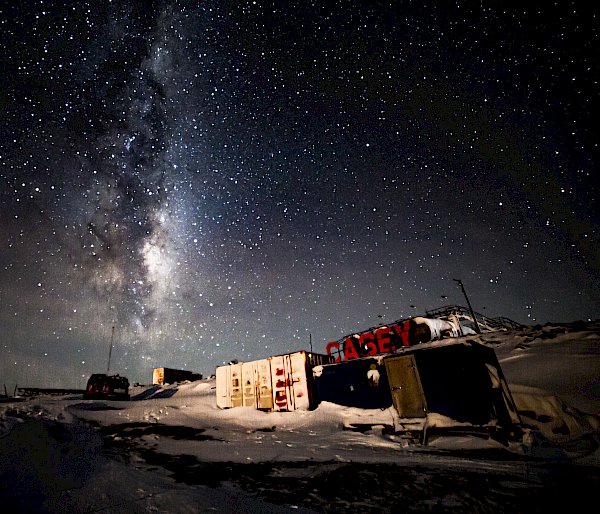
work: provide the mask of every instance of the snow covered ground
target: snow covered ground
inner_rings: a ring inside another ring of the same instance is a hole
[[[527,432],[524,440],[506,446],[489,439],[463,436],[435,438],[427,447],[412,443],[377,426],[362,432],[345,429],[358,410],[323,402],[316,410],[269,414],[249,408],[221,410],[216,407],[214,378],[190,383],[132,388],[131,402],[83,401],[81,396],[42,396],[0,404],[0,504],[3,512],[195,513],[200,512],[246,513],[255,512],[542,512],[568,510],[596,502],[600,476],[600,322],[528,327],[522,330],[467,336],[495,348]],[[386,416],[385,411],[359,413]]]

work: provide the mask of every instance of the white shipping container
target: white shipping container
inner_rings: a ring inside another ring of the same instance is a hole
[[[217,407],[223,409],[243,406],[242,375],[242,364],[238,363],[224,366],[220,366],[216,368],[216,399]]]
[[[308,388],[306,358],[306,352],[302,351],[289,354],[271,357],[271,372],[272,378],[274,403],[273,410],[278,411],[309,410],[310,405],[310,400]]]
[[[273,400],[271,384],[271,373],[270,364],[268,358],[255,361],[242,363],[243,399],[243,405],[246,406],[264,410],[271,410],[273,406]]]
[[[333,362],[333,356],[309,353],[305,351],[299,351],[293,353],[275,356],[260,360],[216,367],[216,378],[217,407],[224,409],[242,406],[252,407],[263,410],[276,411],[308,410],[315,407],[312,392],[313,388],[312,367],[317,364],[321,364]]]

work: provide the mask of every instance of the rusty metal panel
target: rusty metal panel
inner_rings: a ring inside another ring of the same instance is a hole
[[[157,368],[153,369],[153,379],[152,383],[156,385],[163,385],[164,383],[164,368]]]
[[[293,353],[288,356],[288,360],[290,380],[290,394],[292,401],[292,408],[295,410],[308,410],[310,406],[310,402],[307,377],[307,354],[303,351]]]
[[[256,408],[263,410],[269,410],[273,409],[273,398],[271,374],[271,367],[268,359],[263,359],[256,362]]]
[[[289,386],[291,379],[289,375],[289,367],[286,362],[286,355],[276,356],[270,357],[270,362],[272,382],[273,399],[274,401],[273,410],[278,411],[287,411],[292,410]]]
[[[404,356],[390,357],[385,359],[385,365],[392,396],[394,406],[398,412],[400,418],[412,418],[425,417],[427,413],[427,405],[413,354]]]

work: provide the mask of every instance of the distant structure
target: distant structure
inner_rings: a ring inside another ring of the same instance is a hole
[[[153,379],[152,383],[155,385],[160,385],[171,384],[177,382],[202,380],[202,374],[190,371],[170,368],[162,367],[162,368],[153,368]]]

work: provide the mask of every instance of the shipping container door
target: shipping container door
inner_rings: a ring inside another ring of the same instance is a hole
[[[274,401],[273,410],[278,411],[289,411],[291,408],[289,393],[289,383],[291,382],[291,378],[289,375],[289,365],[286,365],[286,361],[289,356],[274,356],[270,358],[272,382],[273,400]]]
[[[310,404],[307,376],[307,355],[305,351],[296,352],[287,356],[287,365],[289,369],[289,374],[290,378],[289,385],[289,395],[292,401],[290,406],[290,410],[309,410]]]
[[[153,384],[156,385],[163,385],[164,383],[164,368],[155,368],[153,371]]]
[[[231,390],[231,366],[218,366],[216,369],[216,398],[217,408],[226,409],[231,407]]]
[[[425,417],[427,410],[426,402],[414,357],[410,355],[405,356],[391,357],[384,360],[394,406],[401,418]]]
[[[273,398],[270,361],[266,358],[261,360],[257,361],[257,373],[256,382],[257,386],[256,390],[257,394],[257,408],[263,410],[273,410]]]
[[[243,407],[252,407],[256,408],[257,404],[256,393],[256,361],[251,362],[246,362],[242,363],[242,403]]]
[[[231,372],[230,377],[230,387],[231,407],[238,407],[243,406],[242,374],[242,363],[230,365]]]

